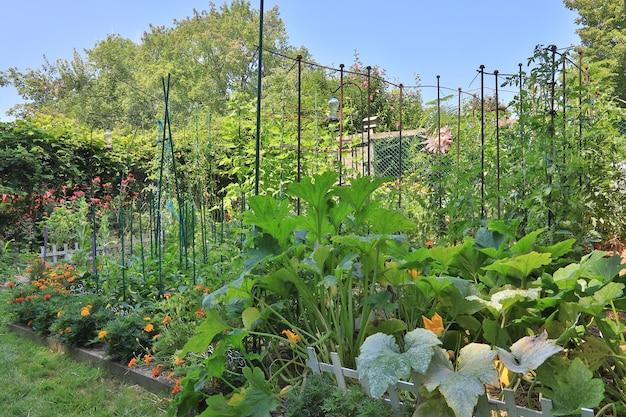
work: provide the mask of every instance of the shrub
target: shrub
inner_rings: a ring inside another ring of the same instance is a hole
[[[128,315],[122,315],[118,316],[107,324],[104,328],[106,335],[103,339],[106,353],[116,360],[127,361],[132,358],[149,349],[152,344],[154,335],[157,334],[156,329],[151,332],[146,332],[146,325],[151,323],[145,320],[141,312],[135,312]]]

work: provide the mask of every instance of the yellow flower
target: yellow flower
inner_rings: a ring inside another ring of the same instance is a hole
[[[292,343],[296,344],[300,342],[301,340],[301,336],[296,333],[295,333],[290,330],[283,330],[281,333],[286,336],[288,340]]]
[[[107,335],[108,334],[106,330],[100,330],[98,333],[98,339],[100,340],[104,340]]]
[[[443,320],[441,316],[436,312],[432,317],[432,319],[422,316],[423,323],[425,328],[431,331],[437,335],[437,336],[441,336],[443,334],[444,330]]]
[[[149,333],[153,331],[154,329],[154,325],[151,323],[149,323],[145,325],[144,330]]]
[[[183,359],[179,357],[175,357],[174,364],[176,366],[180,366],[185,363],[184,359]]]
[[[168,315],[167,315],[163,318],[162,323],[165,327],[166,326],[171,322],[172,318]]]
[[[510,386],[511,382],[511,378],[510,371],[504,365],[500,360],[495,360],[495,366],[497,370],[498,371],[500,384],[504,387],[506,387]]]
[[[94,307],[90,304],[87,305],[81,308],[80,315],[81,313],[81,317],[86,317],[90,315],[92,307]]]
[[[62,317],[64,314],[64,312],[65,311],[61,310],[57,312],[57,317]]]
[[[151,317],[147,316],[146,315],[143,319],[145,320],[143,321],[150,321],[151,319]]]

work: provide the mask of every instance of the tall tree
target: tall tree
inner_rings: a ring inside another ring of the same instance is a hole
[[[606,77],[611,83],[617,96],[622,100],[622,104],[626,106],[626,0],[564,0],[566,7],[577,12],[579,16],[576,21],[581,26],[577,31],[581,38],[587,56],[594,61],[598,62],[606,71]]]

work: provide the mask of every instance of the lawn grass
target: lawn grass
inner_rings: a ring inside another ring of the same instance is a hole
[[[164,416],[168,400],[147,392],[139,387],[122,384],[107,377],[102,370],[76,362],[62,354],[54,353],[44,347],[22,338],[8,331],[5,325],[8,319],[6,311],[7,293],[0,290],[0,417],[141,417]]]

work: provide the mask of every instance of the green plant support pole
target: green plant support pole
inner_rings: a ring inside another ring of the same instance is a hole
[[[207,235],[204,208],[205,207],[203,194],[201,193],[199,197],[200,224],[201,230],[202,248],[203,262],[206,263],[207,261],[207,241],[206,243]]]
[[[191,216],[191,230],[192,242],[191,240],[192,248],[192,269],[193,283],[195,287],[197,281],[196,272],[196,261],[195,238],[195,232],[196,218],[196,214],[195,205],[192,205],[191,210],[192,211]]]
[[[519,132],[520,140],[522,178],[521,197],[522,202],[525,196],[526,186],[526,171],[525,160],[526,156],[525,147],[526,143],[525,138],[524,117],[525,118],[524,112],[523,97],[523,87],[524,79],[523,81],[522,63],[518,63],[519,71],[519,107],[518,114],[520,134]]]
[[[183,225],[184,234],[183,232],[184,244],[184,248],[185,268],[189,270],[189,258],[188,254],[189,240],[187,234],[187,227],[186,220],[185,221]],[[184,210],[184,215],[185,219],[189,219],[189,215],[190,205],[186,200],[183,204]]]
[[[220,240],[220,244],[224,244],[224,237],[225,217],[224,197],[224,196],[222,194],[221,199],[221,221]]]
[[[134,201],[132,198],[132,194],[131,196],[130,206],[129,217],[129,245],[130,253],[129,258],[132,259],[133,253],[133,217]]]
[[[299,184],[301,181],[302,168],[301,159],[301,144],[302,122],[302,55],[298,55],[297,58],[297,174],[296,179]],[[297,197],[296,210],[297,215],[300,215],[301,211],[301,202],[300,197]]]
[[[125,217],[123,205],[121,204],[119,214],[120,237],[121,245],[121,261],[122,283],[122,298],[125,303],[126,300],[126,274],[125,251],[125,222],[124,215]]]
[[[549,151],[550,153],[548,171],[548,186],[552,189],[553,176],[552,171],[554,167],[554,147],[555,125],[555,118],[556,114],[555,107],[556,63],[556,45],[551,45],[551,72],[550,95],[550,121],[548,127],[548,135],[550,142]],[[551,197],[552,191],[550,190],[547,203],[548,209],[548,227],[552,227],[554,220],[554,213],[552,209],[552,199]]]
[[[581,49],[579,52],[578,79],[578,143],[579,173],[579,189],[583,190],[582,189],[582,153],[583,131],[583,116],[582,106],[583,70],[583,52]]]
[[[141,264],[142,272],[142,276],[145,284],[146,280],[145,265],[144,242],[143,234],[142,219],[142,213],[143,211],[140,206],[140,210],[138,212],[138,224],[139,230],[140,248]]]
[[[438,152],[439,154],[437,166],[438,188],[438,206],[439,212],[438,217],[442,216],[441,215],[442,205],[443,181],[442,163],[443,155],[443,151],[441,145],[441,115],[440,92],[440,75],[436,75],[437,101],[437,122],[438,144]]]
[[[149,222],[149,226],[150,248],[150,256],[153,257],[154,255],[154,244],[153,240],[154,240],[153,218],[153,205],[154,201],[152,192],[149,196],[148,206],[149,216],[148,214]]]
[[[498,77],[499,71],[495,69],[494,73],[495,85],[495,114],[496,144],[496,183],[497,205],[497,217],[499,221],[501,218],[501,177],[500,154],[500,137],[499,114],[499,92],[498,88],[499,86]]]
[[[97,263],[97,238],[96,211],[95,206],[92,202],[91,208],[92,226],[92,235],[91,240],[92,246],[91,250],[92,258],[92,268],[94,276],[96,291],[97,293],[99,290],[99,281]]]
[[[243,250],[245,237],[244,234],[244,226],[243,215],[245,210],[246,200],[246,196],[244,191],[242,189],[241,198],[240,219],[240,249]]]
[[[480,65],[479,69],[480,75],[480,130],[481,150],[480,165],[481,163],[480,182],[481,217],[481,220],[485,219],[485,168],[484,164],[485,148],[485,133],[484,102],[484,65]]]
[[[403,168],[403,97],[404,87],[402,83],[399,86],[399,121],[398,125],[399,133],[399,141],[398,148],[399,146],[398,175],[398,208],[401,209],[402,199],[402,190]]]
[[[258,57],[257,80],[257,95],[256,112],[255,163],[255,182],[254,187],[255,195],[258,195],[260,190],[260,160],[261,138],[261,108],[262,86],[263,60],[263,29],[264,7],[264,0],[260,0],[259,19],[259,34]]]
[[[371,92],[371,66],[367,66],[367,119],[367,175],[370,176],[371,174],[371,122],[370,117],[371,119],[371,101],[372,97]]]

